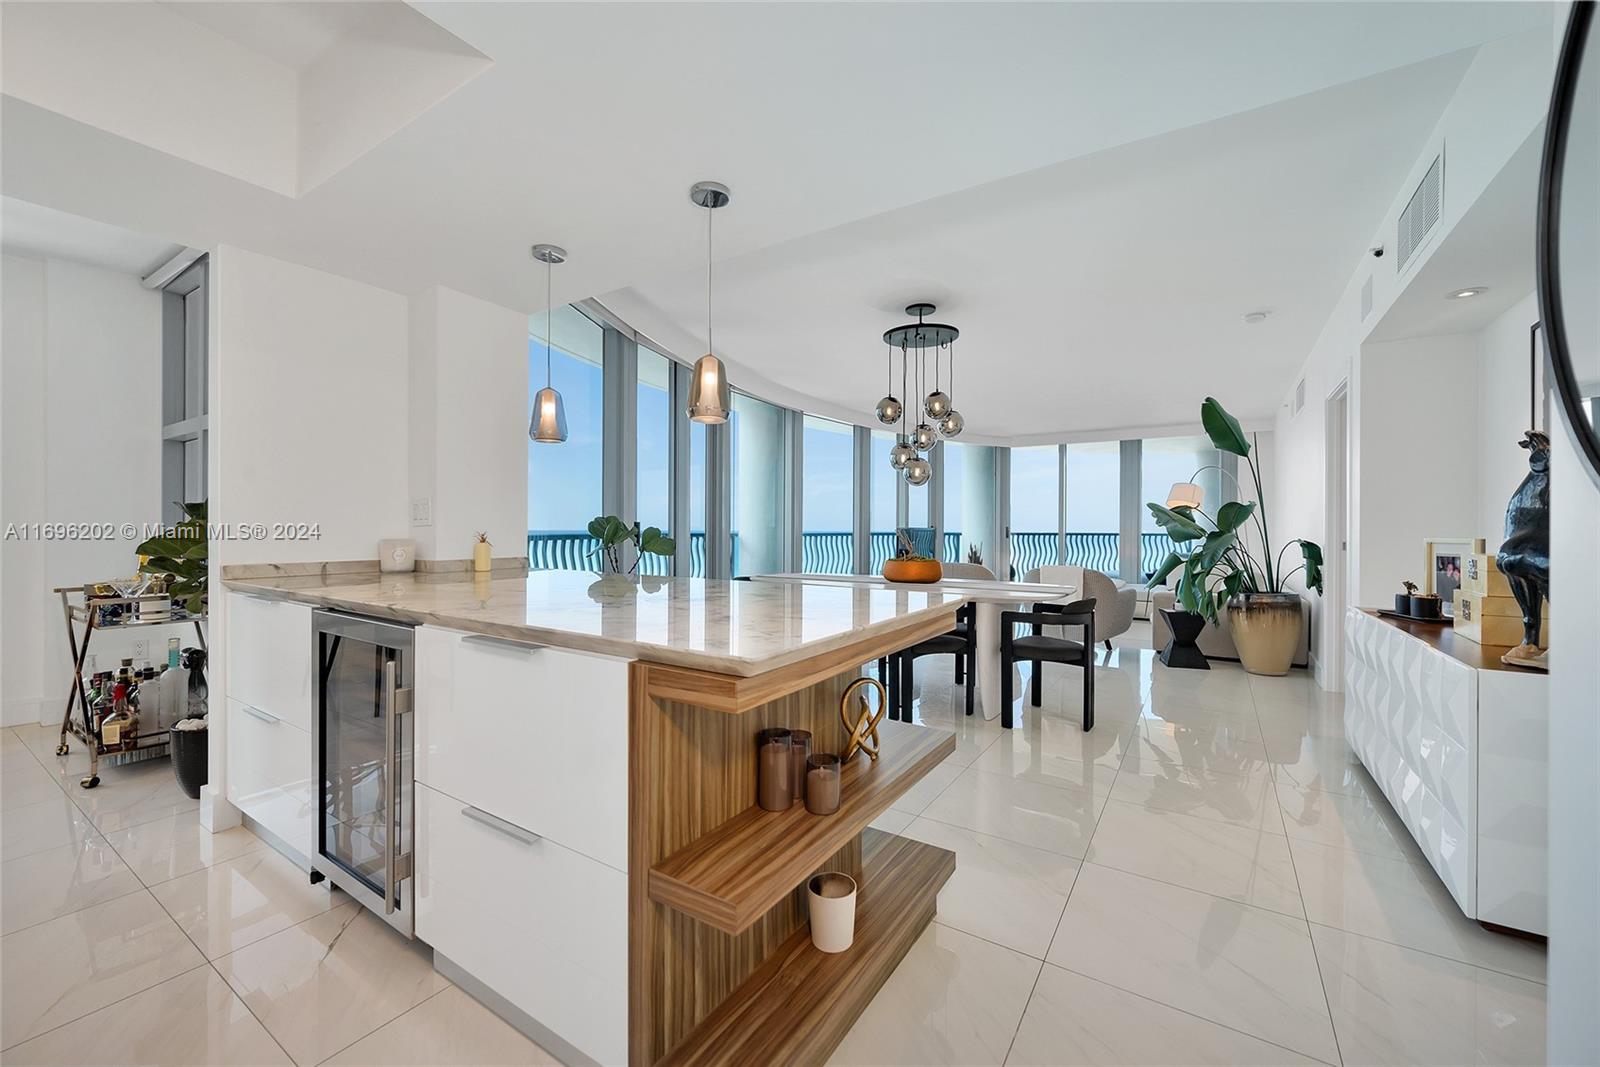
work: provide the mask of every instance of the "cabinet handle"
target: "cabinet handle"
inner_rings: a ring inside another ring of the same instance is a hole
[[[540,650],[544,646],[523,643],[509,639],[496,637],[488,635],[475,634],[462,637],[462,643],[490,649],[528,653]]]
[[[469,805],[462,809],[460,814],[525,844],[533,844],[542,839],[540,835],[489,813],[475,806]]]
[[[281,723],[281,719],[266,712],[247,704],[240,703],[238,706],[247,714],[259,720],[273,725],[277,725]]]

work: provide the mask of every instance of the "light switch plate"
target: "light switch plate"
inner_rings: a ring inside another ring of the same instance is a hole
[[[380,541],[379,556],[380,572],[412,572],[415,568],[415,541],[402,539],[386,539]]]
[[[411,501],[411,526],[416,527],[431,527],[431,498],[416,498]]]

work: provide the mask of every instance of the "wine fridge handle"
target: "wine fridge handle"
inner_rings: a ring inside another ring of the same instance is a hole
[[[396,816],[395,810],[397,765],[396,756],[398,712],[396,662],[392,657],[383,664],[383,708],[385,739],[385,754],[383,768],[383,812],[387,823],[384,834],[383,857],[385,914],[392,914],[395,910],[396,885],[395,874],[397,849]]]

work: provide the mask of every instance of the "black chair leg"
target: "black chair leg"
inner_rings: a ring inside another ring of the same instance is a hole
[[[1042,700],[1042,672],[1043,660],[1032,661],[1031,698],[1032,706],[1037,707],[1041,706]]]
[[[899,668],[897,654],[879,659],[879,681],[884,685],[887,705],[887,714],[891,719],[897,717],[899,690],[898,674]]]
[[[975,678],[964,686],[965,715],[969,717],[974,714],[974,702]],[[966,661],[966,653],[957,656],[958,671],[961,669],[960,665]]]
[[[965,658],[964,654],[958,653],[955,657],[955,684],[960,685],[964,683],[965,679]]]
[[[1013,659],[1002,655],[1001,666],[1001,720],[1003,729],[1012,729],[1014,725],[1013,718],[1013,690],[1012,681]]]
[[[912,716],[914,680],[914,658],[909,655],[901,655],[901,673],[900,688],[901,692],[900,721],[908,723],[912,721]]]
[[[1113,651],[1112,643],[1108,638],[1104,643],[1107,652]]]
[[[1094,660],[1086,648],[1084,667],[1085,678],[1084,687],[1084,707],[1082,719],[1082,729],[1086,733],[1092,730],[1095,724],[1094,705],[1095,686],[1094,681]]]

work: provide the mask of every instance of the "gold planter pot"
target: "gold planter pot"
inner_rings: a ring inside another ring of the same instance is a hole
[[[1228,627],[1244,668],[1252,674],[1278,676],[1287,674],[1299,645],[1304,624],[1301,598],[1295,593],[1262,593],[1236,596],[1228,601]]]

